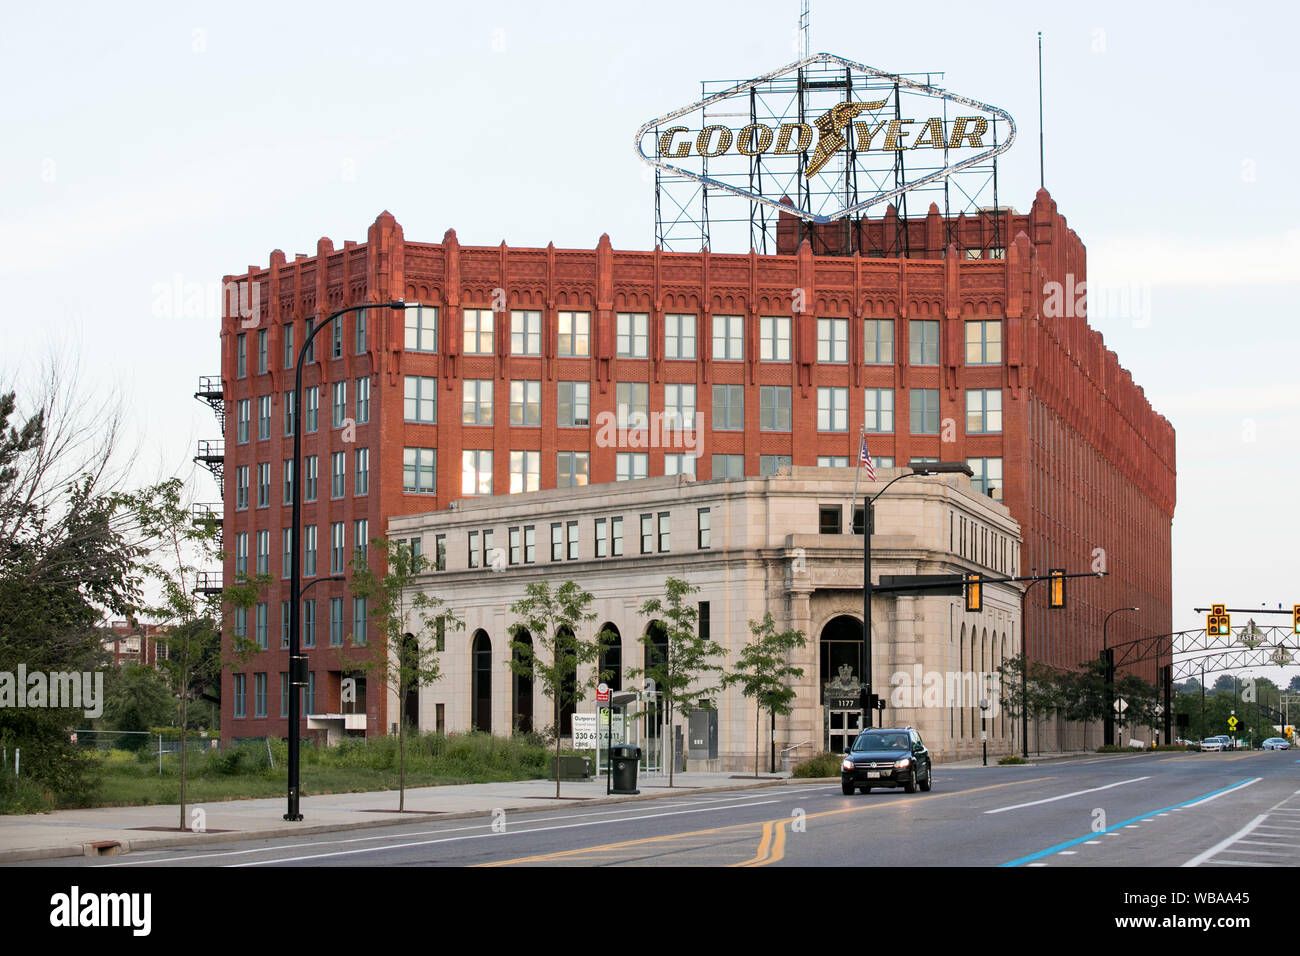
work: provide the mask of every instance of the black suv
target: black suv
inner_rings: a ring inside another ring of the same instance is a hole
[[[842,763],[842,790],[845,795],[853,794],[855,787],[869,793],[873,787],[903,787],[907,793],[932,790],[932,764],[930,755],[917,732],[910,727],[899,729],[869,729],[860,733],[844,756]]]

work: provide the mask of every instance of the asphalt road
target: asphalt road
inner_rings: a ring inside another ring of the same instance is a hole
[[[720,793],[678,795],[654,801],[531,812],[512,812],[468,819],[175,850],[139,852],[123,858],[57,860],[44,865],[120,868],[194,866],[249,867],[288,866],[940,866],[1115,867],[1178,866],[1251,867],[1288,866],[1300,859],[1300,762],[1293,751],[1246,753],[1121,755],[1062,761],[1039,767],[935,768],[933,792],[910,795],[890,790],[843,796],[838,783],[799,784]]]

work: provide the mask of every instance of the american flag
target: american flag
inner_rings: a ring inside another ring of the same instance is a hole
[[[859,460],[859,464],[865,465],[867,477],[871,481],[875,481],[876,477],[874,467],[869,453],[867,441],[865,433],[861,437]]]

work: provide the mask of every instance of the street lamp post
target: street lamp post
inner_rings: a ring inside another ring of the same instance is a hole
[[[1107,626],[1111,617],[1118,613],[1140,611],[1140,607],[1128,607],[1114,609],[1105,616],[1103,623],[1103,655],[1105,662],[1104,725],[1104,744],[1108,746],[1114,744],[1114,680],[1115,674],[1113,649],[1109,648],[1107,636]]]
[[[301,821],[299,785],[301,688],[307,682],[307,660],[301,653],[300,637],[302,588],[301,583],[301,466],[303,422],[300,415],[303,368],[303,361],[316,336],[342,316],[350,312],[387,307],[402,311],[408,304],[398,301],[348,307],[334,312],[310,331],[299,350],[295,366],[295,380],[291,409],[294,428],[293,440],[291,544],[290,612],[288,754],[287,810],[283,818],[287,821]]]
[[[860,666],[862,677],[862,694],[861,701],[864,713],[863,728],[874,726],[874,720],[871,696],[872,682],[872,654],[871,603],[873,587],[871,572],[872,555],[871,536],[874,525],[874,503],[892,484],[905,478],[957,473],[972,477],[974,472],[965,462],[934,462],[915,469],[909,467],[909,471],[892,479],[875,495],[864,495],[864,576],[863,599],[863,636]]]

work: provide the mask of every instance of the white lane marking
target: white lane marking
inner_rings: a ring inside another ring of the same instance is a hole
[[[1214,856],[1220,851],[1230,846],[1238,840],[1252,832],[1257,827],[1267,818],[1267,814],[1261,814],[1240,830],[1209,849],[1182,864],[1183,867],[1197,867]]]
[[[1214,860],[1208,865],[1215,866],[1239,866],[1262,867],[1275,867],[1281,864],[1277,864],[1251,861],[1237,861],[1223,859],[1225,860]]]
[[[1077,851],[1069,850],[1063,850],[1058,853],[1058,855],[1076,855]]]
[[[1294,858],[1294,854],[1291,853],[1241,849],[1232,848],[1222,852],[1226,853],[1271,856],[1279,857]]]
[[[1129,824],[1124,826],[1125,829],[1134,829],[1139,828],[1139,825],[1133,824]]]
[[[1238,842],[1246,844],[1267,846],[1286,847],[1300,849],[1300,844],[1294,843],[1289,843],[1276,840],[1242,840]]]
[[[493,837],[499,838],[508,836],[589,827],[612,821],[590,821],[588,822],[549,827],[545,826],[528,829],[508,830],[500,833],[492,832],[439,839],[387,845],[382,846],[274,859],[270,860],[231,864],[235,868],[270,865],[367,853],[372,853]],[[714,811],[721,809],[736,809],[773,804],[782,801],[771,800],[739,805],[731,805],[724,807],[702,808],[624,818],[616,822],[628,822],[645,819],[652,819]]]
[[[1261,777],[1256,777],[1230,788],[1224,790],[1191,804],[1186,804],[1185,808],[1191,808],[1203,805],[1216,799],[1254,784],[1262,779]]]
[[[1046,863],[1038,862],[1028,864],[1029,867],[1044,867],[1048,865]]]
[[[358,843],[392,839],[391,833],[331,840],[323,840],[294,844],[282,844],[238,850],[221,851],[160,858],[152,856],[145,858],[143,854],[166,852],[162,850],[137,851],[141,858],[128,861],[92,865],[96,868],[108,868],[190,861],[293,849]],[[581,819],[594,816],[603,818],[594,822],[618,822],[628,814],[640,811],[640,805],[570,814],[547,816],[547,820]],[[406,837],[453,833],[487,829],[493,825],[490,821],[464,826],[422,830],[401,834]],[[249,832],[248,841],[284,839],[282,837],[258,836],[256,832]],[[544,814],[548,811],[525,808],[514,811],[519,814]],[[708,809],[724,809],[733,805],[728,803]],[[393,821],[392,827],[402,827],[402,820]],[[815,789],[833,789],[833,786]]]
[[[1102,842],[1099,840],[1088,840],[1090,841],[1085,841],[1085,845],[1097,845]]]
[[[1150,776],[1144,776],[1097,787],[1068,793],[1057,796],[984,811],[987,814],[995,814],[1053,802],[1073,797],[1105,790],[1131,783],[1150,779]]]

